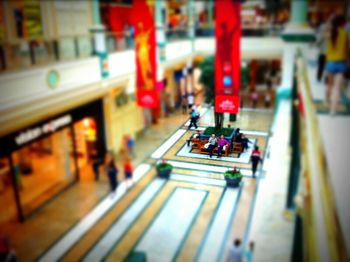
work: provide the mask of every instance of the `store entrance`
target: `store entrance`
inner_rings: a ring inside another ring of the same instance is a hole
[[[74,161],[72,133],[70,126],[63,129],[43,138],[31,143],[28,145],[13,152],[11,156],[13,160],[13,168],[15,179],[19,194],[23,215],[27,216],[33,211],[55,195],[71,184],[76,180],[76,170]]]
[[[81,181],[94,181],[95,179],[92,166],[96,156],[98,152],[97,143],[97,125],[95,119],[92,117],[85,117],[80,121],[75,123],[74,126],[75,138],[78,161],[78,165],[80,178]]]
[[[10,162],[8,157],[2,157],[0,160],[0,225],[5,222],[13,221],[17,221],[17,214],[15,196],[11,174]]]

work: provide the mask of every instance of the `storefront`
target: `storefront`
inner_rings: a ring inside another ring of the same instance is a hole
[[[0,139],[0,223],[18,219],[22,221],[45,203],[80,179],[93,179],[92,172],[85,172],[87,166],[91,165],[92,156],[97,155],[102,158],[106,151],[102,99],[93,102],[66,112],[8,135]]]

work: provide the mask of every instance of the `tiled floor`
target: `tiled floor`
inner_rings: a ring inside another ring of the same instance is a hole
[[[191,158],[177,155],[178,150],[184,146],[186,138],[193,132],[180,127],[187,119],[187,115],[177,115],[170,118],[161,120],[158,125],[152,127],[142,134],[142,139],[137,140],[135,166],[141,163],[139,170],[135,171],[138,181],[130,190],[126,191],[125,185],[121,183],[116,196],[103,198],[108,190],[106,183],[81,182],[62,194],[45,207],[35,216],[21,225],[16,225],[8,230],[20,259],[36,260],[39,256],[42,261],[54,261],[58,259],[65,261],[75,261],[81,259],[85,261],[97,261],[104,259],[111,261],[120,261],[134,251],[145,251],[149,257],[160,257],[162,262],[175,258],[180,261],[187,261],[200,258],[204,261],[223,260],[227,246],[234,237],[246,238],[249,219],[256,195],[257,183],[251,176],[250,163],[233,163],[241,169],[245,177],[239,189],[226,189],[222,173],[234,164],[230,162],[217,160]],[[263,150],[266,146],[273,113],[269,111],[247,111],[242,113],[237,122],[231,124],[226,118],[225,125],[230,124],[247,131],[248,137],[257,140]],[[159,158],[164,158],[175,165],[169,182],[155,177],[154,165]],[[205,125],[213,122],[213,113],[209,110],[202,117],[200,124]],[[168,237],[172,238],[171,243],[158,251],[157,244],[166,243]],[[38,234],[42,237],[37,241],[33,241],[33,237]],[[257,135],[252,131],[263,131]]]

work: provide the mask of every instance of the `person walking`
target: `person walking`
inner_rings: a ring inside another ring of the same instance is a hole
[[[252,170],[253,178],[257,177],[255,175],[255,174],[257,170],[258,163],[261,162],[262,164],[261,153],[259,150],[259,147],[257,146],[255,146],[254,150],[252,152],[251,158],[252,166]]]
[[[232,246],[229,248],[228,259],[227,257],[227,262],[242,262],[243,260],[243,249],[241,244],[241,240],[239,239],[235,239]]]
[[[198,118],[197,113],[196,111],[192,109],[191,112],[190,120],[190,124],[188,128],[188,131],[192,126],[193,124],[196,130],[198,127],[196,121],[197,123]]]
[[[209,137],[208,146],[209,157],[212,158],[213,151],[217,144],[217,139],[215,135],[216,134],[212,134],[210,138]]]
[[[133,166],[131,160],[132,159],[126,159],[126,161],[124,163],[124,169],[125,179],[126,187],[127,189],[131,187],[133,183]]]
[[[330,112],[333,116],[335,114],[341,90],[344,83],[345,74],[347,70],[347,61],[349,54],[349,36],[344,27],[345,25],[345,17],[337,15],[332,19],[330,31],[327,36],[326,64],[327,78],[326,99],[330,106]]]
[[[224,148],[224,147],[229,145],[229,142],[225,139],[224,135],[220,135],[222,136],[218,139],[218,154],[217,158],[220,158],[222,154],[222,152]]]
[[[249,147],[249,143],[253,143],[243,134],[241,136],[241,141],[243,149],[241,150],[246,151]]]
[[[110,154],[107,158],[107,162],[106,171],[108,177],[109,185],[110,183],[111,197],[113,197],[114,196],[118,183],[117,177],[118,173],[118,169],[115,163],[114,157]]]

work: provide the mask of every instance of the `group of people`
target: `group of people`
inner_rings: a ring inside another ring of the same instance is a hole
[[[249,247],[249,249],[245,250],[244,249],[242,243],[240,239],[234,239],[232,247],[231,245],[228,252],[227,261],[230,262],[236,262],[249,261],[249,262],[253,260],[254,242],[250,242]]]
[[[110,187],[111,195],[111,197],[113,197],[115,193],[118,186],[118,176],[119,170],[116,164],[115,158],[113,154],[111,152],[106,155],[105,162],[105,169],[108,179]],[[132,162],[130,158],[126,158],[128,159],[123,160],[123,166],[125,177],[126,188],[129,189],[133,184],[133,167]]]
[[[209,158],[212,158],[214,149],[218,146],[217,154],[217,158],[221,158],[223,150],[225,152],[225,147],[230,145],[230,142],[222,134],[219,138],[214,134],[212,134],[208,141],[208,143],[204,146],[209,154]],[[258,146],[255,145],[250,158],[252,165],[252,172],[253,178],[255,178],[257,169],[259,163],[262,163],[261,153]],[[244,134],[240,132],[240,127],[235,130],[233,142],[242,143],[242,150],[245,151],[249,148],[249,144],[252,143]],[[187,146],[191,146],[192,139],[201,139],[202,135],[198,129],[187,141]]]
[[[113,196],[115,192],[118,185],[118,176],[119,170],[116,164],[114,154],[111,152],[107,153],[103,160],[97,153],[95,150],[92,155],[92,167],[95,177],[95,181],[99,181],[101,164],[103,166],[106,174],[108,178],[109,183],[112,196]],[[120,156],[124,171],[126,187],[129,188],[133,185],[133,169],[132,158],[135,157],[134,149],[135,141],[130,135],[125,135],[122,140],[121,152]]]
[[[208,142],[205,147],[206,147],[209,153],[209,157],[212,158],[213,153],[213,149],[214,151],[215,147],[218,147],[218,151],[217,158],[220,158],[222,155],[222,151],[224,150],[225,146],[229,146],[229,142],[225,139],[224,135],[221,135],[221,136],[217,138],[215,134],[212,134],[208,141]]]
[[[316,43],[319,47],[318,67],[317,74],[317,80],[322,82],[324,69],[326,72],[326,92],[325,96],[327,105],[329,105],[330,112],[333,116],[336,112],[337,106],[342,88],[345,83],[345,77],[349,78],[350,66],[348,62],[350,53],[350,20],[346,27],[346,17],[339,15],[333,15],[319,27],[318,35]]]

